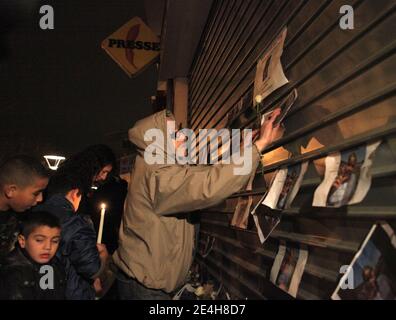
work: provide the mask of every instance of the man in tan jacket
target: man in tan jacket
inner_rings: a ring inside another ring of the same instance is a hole
[[[164,110],[139,121],[129,131],[129,140],[139,149],[131,174],[131,178],[119,235],[119,246],[113,257],[115,264],[119,267],[118,280],[120,299],[169,299],[172,292],[184,284],[193,259],[194,239],[194,227],[182,214],[216,205],[234,193],[241,190],[247,183],[251,175],[255,173],[260,159],[260,152],[272,141],[279,131],[279,126],[273,127],[274,121],[281,111],[276,109],[270,118],[264,122],[260,130],[258,139],[241,152],[251,155],[251,164],[249,173],[244,175],[236,175],[234,170],[237,164],[219,164],[211,166],[197,166],[174,164],[147,164],[144,153],[150,142],[146,141],[150,129],[160,129],[167,140],[167,122],[169,118]],[[167,148],[161,150],[166,157]]]

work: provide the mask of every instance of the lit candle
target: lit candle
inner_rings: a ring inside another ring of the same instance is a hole
[[[257,104],[261,104],[262,100],[263,100],[261,95],[256,95],[255,100]]]
[[[101,215],[99,228],[98,232],[97,243],[99,243],[100,244],[102,240],[103,227],[104,223],[105,210],[106,206],[103,202],[101,205]]]

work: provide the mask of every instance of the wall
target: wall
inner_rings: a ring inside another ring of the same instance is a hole
[[[372,1],[368,0],[345,1],[339,0],[281,1],[238,0],[234,1],[215,1],[189,76],[189,125],[196,130],[203,128],[223,128],[226,124],[226,115],[244,97],[251,102],[256,62],[284,26],[288,27],[282,60],[284,71],[290,82],[270,96],[263,102],[263,111],[271,109],[295,87],[298,91],[299,98],[285,122],[286,132],[283,138],[268,149],[264,159],[265,180],[269,181],[277,168],[304,160],[311,160],[300,191],[289,210],[284,211],[281,223],[266,242],[261,246],[251,220],[247,231],[231,228],[229,224],[236,204],[236,194],[218,207],[205,210],[201,213],[200,250],[204,245],[208,236],[216,237],[213,250],[207,257],[197,256],[199,263],[222,282],[229,291],[241,298],[289,298],[289,296],[269,282],[269,275],[279,244],[285,242],[291,246],[306,246],[309,256],[297,297],[301,299],[328,299],[336,286],[341,265],[349,264],[372,224],[379,219],[385,219],[395,227],[396,208],[395,193],[396,152],[395,61],[395,2],[391,0]],[[372,186],[364,201],[359,204],[338,209],[311,207],[313,193],[322,178],[324,158],[328,153],[363,144],[376,139],[383,139],[374,161]],[[339,8],[345,4],[351,4],[355,12],[355,29],[342,31],[339,27]],[[254,181],[252,194],[255,204],[267,188],[262,175],[259,171]],[[286,159],[289,152],[293,153],[291,159]]]

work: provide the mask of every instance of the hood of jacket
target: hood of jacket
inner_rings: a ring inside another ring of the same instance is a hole
[[[134,126],[128,131],[128,138],[137,148],[139,155],[143,157],[146,150],[155,155],[163,158],[163,163],[152,164],[158,167],[162,167],[167,166],[167,159],[175,159],[175,150],[174,143],[172,140],[175,136],[176,129],[174,116],[166,110],[163,110],[136,122]]]

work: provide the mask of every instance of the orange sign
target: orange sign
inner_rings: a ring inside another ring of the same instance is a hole
[[[135,75],[155,60],[160,52],[160,44],[159,39],[143,21],[139,17],[135,17],[128,22],[103,41],[101,46],[110,56],[130,77]]]

